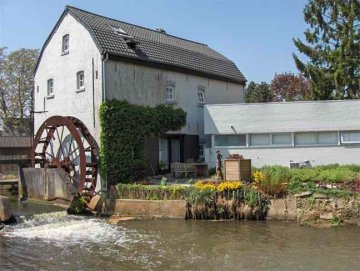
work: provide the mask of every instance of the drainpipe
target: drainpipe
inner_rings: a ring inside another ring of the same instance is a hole
[[[106,63],[108,60],[109,56],[107,53],[103,52],[102,57],[102,102],[105,102],[106,100],[106,79],[105,81],[106,75]],[[105,182],[104,183],[104,188],[106,194],[108,191],[108,178],[107,173],[106,176],[104,178]]]
[[[105,102],[106,100],[106,82],[105,84],[106,68],[105,70],[106,65],[105,65],[108,60],[109,56],[108,54],[104,52],[102,55],[103,60],[102,63],[102,101]]]

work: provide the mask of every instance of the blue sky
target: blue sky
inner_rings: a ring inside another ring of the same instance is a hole
[[[306,28],[302,13],[306,0],[213,0],[114,0],[0,0],[0,47],[7,46],[9,51],[24,48],[41,48],[44,42],[67,4],[106,16],[154,29],[160,27],[164,28],[169,34],[204,43],[223,54],[234,62],[249,81],[253,80],[257,82],[264,81],[270,82],[275,73],[288,72],[297,72],[292,56],[296,49],[292,41],[292,37],[304,37],[303,33]]]

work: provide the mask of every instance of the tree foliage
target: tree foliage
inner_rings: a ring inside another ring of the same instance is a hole
[[[126,101],[111,100],[102,104],[100,109],[101,131],[101,147],[100,160],[102,176],[106,176],[109,184],[115,184],[120,182],[125,183],[141,179],[144,175],[145,163],[145,143],[146,137],[160,135],[170,130],[174,131],[178,130],[186,124],[186,113],[181,109],[174,109],[168,106],[163,105],[159,105],[154,108],[130,104]]]
[[[306,43],[297,38],[293,40],[295,45],[300,52],[309,58],[309,62],[305,63],[301,61],[297,55],[293,54],[296,65],[298,69],[310,82],[310,95],[312,99],[348,99],[360,97],[360,0],[309,0],[304,10],[304,18],[309,27],[305,32]]]
[[[276,74],[270,84],[270,91],[274,101],[296,101],[305,100],[308,94],[308,85],[307,81],[303,76],[290,73],[284,73],[280,74]]]
[[[247,103],[264,102],[268,102],[272,101],[273,98],[270,92],[269,86],[266,82],[262,82],[258,84],[253,81],[251,81],[245,91],[245,102]]]
[[[0,117],[4,124],[11,122],[10,125],[15,126],[21,130],[28,127],[20,127],[27,124],[28,122],[23,120],[29,117],[32,103],[32,95],[34,84],[34,70],[38,56],[38,50],[34,49],[21,49],[14,51],[9,54],[6,53],[6,48],[0,48]]]

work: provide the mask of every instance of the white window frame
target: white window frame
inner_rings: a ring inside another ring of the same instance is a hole
[[[170,84],[166,86],[165,93],[165,101],[168,103],[174,103],[175,101],[175,85]]]
[[[343,134],[345,133],[358,132],[360,133],[360,130],[353,130],[349,131],[341,131],[340,134],[341,144],[360,144],[360,140],[358,141],[345,141],[344,138]]]
[[[54,97],[54,81],[51,77],[51,79],[48,79],[47,82],[47,98],[51,98]]]
[[[83,70],[76,73],[78,74],[76,76],[77,80],[77,89],[78,91],[82,91],[85,90],[85,81],[84,72]],[[82,75],[82,80],[81,78]]]
[[[69,52],[69,34],[67,34],[63,36],[62,39],[62,54],[68,54]]]

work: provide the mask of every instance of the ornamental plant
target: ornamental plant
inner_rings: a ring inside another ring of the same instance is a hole
[[[240,189],[243,185],[241,181],[224,181],[219,183],[215,182],[203,181],[199,181],[195,183],[194,187],[199,190],[206,190],[222,192],[223,191],[231,191]]]

